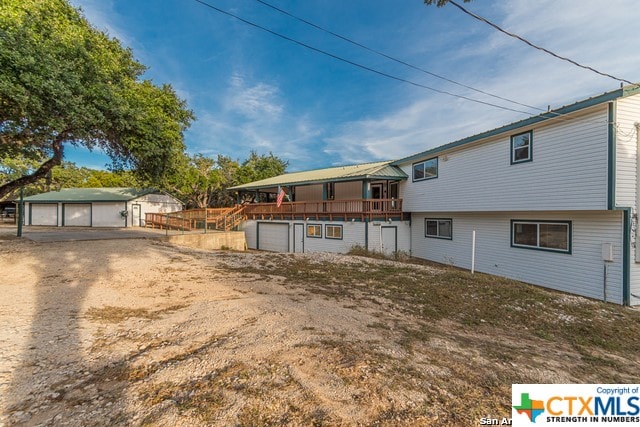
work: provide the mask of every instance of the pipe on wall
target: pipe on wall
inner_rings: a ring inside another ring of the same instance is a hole
[[[640,231],[638,225],[638,214],[640,206],[640,123],[635,121],[634,125],[636,130],[636,193],[635,216],[635,234],[634,232],[635,240],[634,244],[635,246],[635,262],[640,264]]]

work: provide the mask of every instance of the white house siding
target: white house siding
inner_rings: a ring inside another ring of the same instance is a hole
[[[126,223],[124,218],[120,214],[121,211],[125,210],[125,202],[94,202],[92,205],[92,227],[125,227]]]
[[[323,191],[322,184],[315,184],[311,185],[295,186],[295,201],[315,201],[323,199]]]
[[[81,203],[63,203],[64,221],[64,226],[91,226],[91,204],[89,203],[79,204]]]
[[[638,136],[635,123],[640,123],[640,95],[635,95],[626,98],[622,98],[617,101],[615,121],[616,131],[616,190],[615,194],[617,206],[626,207],[636,207],[636,188],[637,182],[636,171],[638,159],[637,154]]]
[[[385,252],[383,248],[387,245],[380,241],[384,234],[382,227],[396,227],[397,241],[396,251],[410,253],[411,249],[411,227],[409,221],[393,221],[390,223],[383,221],[374,221],[369,223],[368,236],[368,251]]]
[[[335,183],[335,200],[339,200],[362,199],[362,181],[349,181],[347,182],[339,182]]]
[[[25,219],[29,225],[44,226],[55,226],[59,225],[58,203],[29,203],[25,204],[28,217],[28,220],[25,216]]]
[[[438,178],[412,182],[412,163],[405,164],[401,167],[411,178],[402,185],[403,209],[410,212],[433,211],[494,211],[517,210],[593,210],[606,209],[607,197],[607,109],[606,104],[569,121],[555,121],[533,127],[533,161],[510,165],[510,136],[531,129],[524,128],[481,142],[459,148],[439,155]]]
[[[140,225],[144,226],[145,213],[167,213],[181,211],[183,206],[181,202],[173,197],[165,194],[148,194],[127,202],[128,219],[127,217],[128,226],[138,226],[138,224],[133,224],[132,206],[136,204],[140,205]]]
[[[409,221],[387,223],[379,221],[369,223],[361,222],[346,222],[316,221],[311,220],[307,221],[290,221],[286,222],[289,226],[288,241],[288,251],[294,252],[294,224],[304,224],[303,242],[304,252],[323,252],[346,253],[353,247],[357,245],[365,248],[368,242],[368,249],[372,251],[380,251],[380,227],[395,227],[397,235],[397,250],[409,253],[411,234]],[[242,229],[245,233],[247,245],[250,249],[257,249],[258,237],[257,228],[259,222],[261,223],[260,235],[263,234],[263,224],[273,223],[278,224],[284,223],[279,221],[268,222],[251,220],[243,222]],[[326,225],[342,226],[342,239],[326,238]],[[322,226],[322,237],[307,237],[306,232],[306,225],[316,224]],[[281,242],[281,247],[287,247],[285,242]],[[368,228],[368,238],[366,234]],[[261,244],[260,249],[264,249]]]
[[[476,252],[475,267],[477,271],[498,275],[549,288],[599,299],[603,299],[604,265],[602,258],[602,243],[613,243],[614,262],[608,263],[608,301],[622,303],[623,263],[622,240],[623,221],[622,212],[616,211],[584,212],[539,212],[514,212],[484,213],[480,212],[456,213],[439,212],[435,213],[413,213],[412,218],[412,255],[418,257],[469,269],[471,265],[471,251],[472,231],[476,229]],[[542,220],[572,220],[572,253],[568,254],[521,248],[511,247],[511,219]],[[425,238],[424,221],[426,217],[452,218],[452,240]]]
[[[630,300],[631,305],[640,305],[640,255],[639,251],[640,245],[640,229],[637,217],[639,209],[636,190],[638,185],[637,167],[638,163],[638,131],[635,124],[640,122],[640,94],[620,99],[616,102],[616,116],[615,120],[616,132],[616,184],[615,201],[617,207],[630,207],[636,216],[632,221],[631,245]]]

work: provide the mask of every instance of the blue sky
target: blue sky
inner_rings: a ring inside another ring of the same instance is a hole
[[[170,83],[198,117],[184,136],[188,152],[215,156],[220,153],[242,161],[252,149],[261,154],[270,152],[291,162],[288,171],[293,171],[402,157],[540,113],[539,111],[491,98],[381,57],[296,21],[254,0],[203,0],[210,4],[299,41],[390,75],[456,94],[529,112],[523,114],[448,96],[375,74],[304,48],[212,10],[193,0],[71,0],[96,28],[104,30],[132,49],[136,58],[149,67],[145,76],[158,84]],[[449,5],[442,8],[424,5],[422,0],[264,0],[281,9],[393,57],[474,88],[542,109],[554,108],[620,87],[618,82],[549,56],[505,35]],[[464,7],[548,49],[605,72],[632,81],[640,81],[640,11],[635,0],[517,0],[501,1],[475,0]],[[66,159],[88,167],[103,168],[109,159],[98,152],[68,149]]]

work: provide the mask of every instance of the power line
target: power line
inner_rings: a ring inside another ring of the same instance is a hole
[[[229,12],[212,5],[202,0],[194,0],[194,1],[220,13],[228,16],[278,37],[308,49],[340,61],[387,78],[446,95],[485,105],[522,114],[531,115],[531,112],[523,111],[476,99],[452,93],[447,91],[441,90],[386,73],[344,58],[307,44],[269,29],[253,22],[247,20]]]
[[[571,63],[581,68],[589,70],[603,76],[619,81],[634,85],[636,84],[628,80],[616,77],[610,74],[599,71],[589,66],[583,65],[569,58],[557,54],[549,50],[539,46],[520,36],[504,29],[490,21],[468,10],[454,1],[455,0],[449,0],[449,3],[455,6],[468,15],[487,24],[501,32],[509,36],[517,39],[536,49],[537,49],[557,58]]]
[[[383,57],[434,77],[474,91],[485,95],[535,110],[542,111],[546,111],[543,109],[522,103],[497,95],[478,89],[437,74],[386,54],[355,41],[345,36],[343,36],[314,23],[294,15],[289,12],[268,3],[262,0],[255,0],[258,2],[266,6],[292,18],[326,33],[359,47]]]

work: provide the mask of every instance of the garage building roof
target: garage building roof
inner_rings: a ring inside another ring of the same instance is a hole
[[[23,198],[25,202],[106,202],[129,201],[145,195],[156,192],[156,190],[150,189],[123,188],[120,187],[116,188],[77,188],[63,189],[59,191],[48,192]]]

